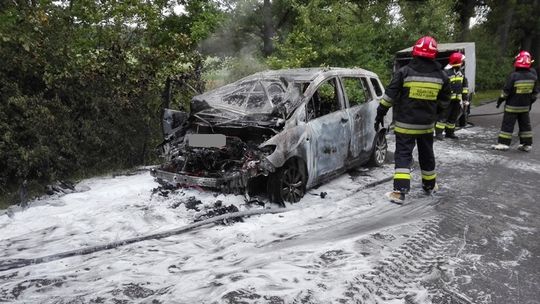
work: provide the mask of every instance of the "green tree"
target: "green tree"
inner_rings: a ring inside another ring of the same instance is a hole
[[[432,35],[443,41],[448,39],[452,34],[448,15],[452,15],[451,4],[434,1],[424,1],[423,6],[405,1],[330,1],[315,0],[304,3],[296,2],[294,8],[298,15],[294,29],[283,42],[278,42],[276,47],[277,52],[267,60],[271,66],[275,68],[287,67],[320,66],[363,67],[377,72],[385,82],[390,78],[393,55],[396,51],[411,45],[418,37],[428,34]]]
[[[179,16],[171,12],[176,2],[164,0],[151,1],[137,0],[126,2],[111,1],[97,2],[93,0],[65,1],[40,0],[36,1],[3,1],[0,5],[0,94],[0,192],[8,191],[24,179],[46,182],[79,173],[94,172],[142,164],[154,158],[153,150],[160,138],[159,126],[160,120],[161,92],[167,76],[191,71],[201,59],[196,50],[199,42],[207,37],[220,22],[222,14],[215,3],[208,1],[190,1],[184,5],[186,12]]]

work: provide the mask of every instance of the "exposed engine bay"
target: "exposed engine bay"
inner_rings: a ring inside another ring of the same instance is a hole
[[[161,182],[187,187],[199,187],[214,188],[227,192],[247,192],[248,180],[259,175],[266,176],[275,170],[264,158],[274,151],[275,146],[260,146],[283,129],[287,115],[287,106],[291,101],[291,90],[298,97],[298,86],[285,80],[253,78],[234,83],[194,97],[191,102],[191,113],[165,109],[163,117],[163,128],[165,139],[161,145],[162,153],[166,161],[158,170],[151,172]]]

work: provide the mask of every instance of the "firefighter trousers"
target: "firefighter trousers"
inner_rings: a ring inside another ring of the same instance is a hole
[[[408,193],[410,189],[411,171],[410,169],[412,165],[413,159],[412,152],[416,144],[418,148],[418,158],[421,170],[422,178],[422,185],[425,190],[432,190],[436,183],[435,160],[433,149],[433,133],[418,135],[411,135],[396,133],[395,165],[394,184],[394,191],[398,191],[404,193]]]
[[[440,134],[444,131],[449,135],[454,133],[455,131],[456,122],[461,110],[461,105],[459,100],[452,100],[447,110],[442,113],[441,114],[436,124],[436,134]]]
[[[498,137],[498,143],[506,145],[510,145],[515,124],[517,119],[519,130],[519,134],[520,144],[528,145],[532,145],[532,140],[533,136],[530,119],[529,112],[515,113],[505,111],[503,117],[502,125],[501,130]]]

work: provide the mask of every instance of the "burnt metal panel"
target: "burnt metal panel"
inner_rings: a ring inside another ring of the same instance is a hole
[[[242,171],[236,172],[229,176],[218,178],[200,177],[170,172],[163,170],[151,170],[151,175],[156,178],[165,181],[171,185],[196,186],[218,189],[227,188],[227,189],[238,188],[246,188],[249,179],[257,174],[250,174],[249,171],[241,172]]]

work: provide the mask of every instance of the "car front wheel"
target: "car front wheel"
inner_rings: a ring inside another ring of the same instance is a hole
[[[268,193],[271,201],[278,203],[288,202],[293,203],[298,202],[305,194],[307,178],[303,162],[291,160],[289,161],[283,166],[270,175],[268,181]]]

